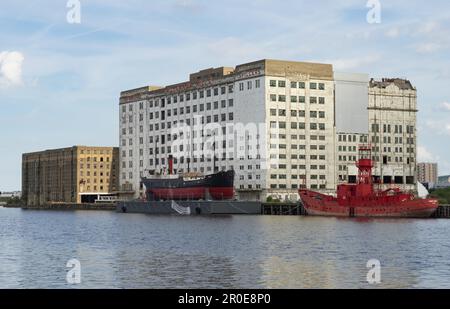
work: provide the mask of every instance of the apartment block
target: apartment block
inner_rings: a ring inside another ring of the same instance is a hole
[[[238,198],[246,200],[264,200],[270,196],[282,199],[298,200],[297,190],[300,186],[330,192],[335,191],[336,181],[335,164],[334,81],[332,65],[324,64],[271,60],[261,60],[230,68],[224,67],[204,70],[190,75],[189,81],[164,87],[150,86],[122,92],[120,98],[120,190],[129,193],[129,198],[144,195],[140,177],[167,173],[167,157],[173,154],[176,173],[193,172],[208,174],[221,170],[236,170],[235,186]],[[177,134],[180,125],[188,126],[188,130]],[[188,139],[189,143],[180,145],[180,140]]]
[[[436,163],[418,163],[417,166],[417,179],[420,183],[427,184],[429,188],[433,188],[438,182],[438,164]]]
[[[40,152],[28,153],[22,155],[22,196],[28,205],[42,205],[52,203],[79,203],[94,202],[102,197],[106,196],[117,195],[118,188],[119,158],[119,149],[110,147],[96,147],[75,146],[68,148],[48,150]]]

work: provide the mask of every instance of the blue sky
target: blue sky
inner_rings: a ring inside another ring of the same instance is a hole
[[[419,116],[419,155],[421,160],[439,162],[440,174],[450,174],[450,3],[446,0],[429,1],[381,0],[381,24],[367,23],[367,0],[330,1],[266,0],[227,1],[177,0],[151,1],[81,0],[81,24],[67,23],[67,0],[5,0],[0,2],[0,123],[2,130],[0,149],[0,191],[21,189],[21,154],[25,152],[76,145],[118,145],[118,100],[120,91],[149,84],[162,85],[185,81],[191,72],[214,66],[230,66],[264,58],[333,63],[337,71],[369,73],[373,77],[406,77],[418,88]]]

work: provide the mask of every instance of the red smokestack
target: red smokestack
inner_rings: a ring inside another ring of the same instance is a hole
[[[171,155],[170,154],[168,159],[169,171],[169,175],[173,175],[173,156]]]

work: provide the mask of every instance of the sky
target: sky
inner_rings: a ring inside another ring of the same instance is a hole
[[[115,0],[1,0],[0,5],[0,122],[1,128],[0,159],[0,191],[21,190],[21,153],[76,145],[103,146],[118,146],[119,132],[119,95],[121,91],[147,85],[167,85],[187,80],[190,73],[210,67],[231,66],[263,58],[331,63],[338,72],[368,73],[372,78],[400,77],[409,79],[418,90],[418,160],[438,162],[440,175],[450,174],[450,4],[447,0],[422,1],[400,0],[356,0],[338,1],[326,0],[310,1],[288,0],[226,0],[218,1],[196,0],[129,1]],[[380,15],[371,15],[373,2],[380,8]],[[77,13],[77,1],[80,5],[79,21]]]

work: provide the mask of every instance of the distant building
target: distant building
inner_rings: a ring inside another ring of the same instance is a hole
[[[425,184],[427,184],[429,189],[433,188],[438,182],[438,167],[437,163],[418,163],[417,166],[417,179],[420,183]]]
[[[102,196],[115,195],[118,190],[119,158],[119,149],[110,147],[96,147],[74,146],[69,148],[57,149],[31,153],[23,154],[22,159],[22,194],[24,199],[28,205],[41,205],[49,203],[57,203],[61,202],[72,203],[77,203],[94,202]]]
[[[13,198],[17,197],[20,198],[21,196],[21,191],[13,191],[11,192],[0,192],[0,197],[7,198]]]

